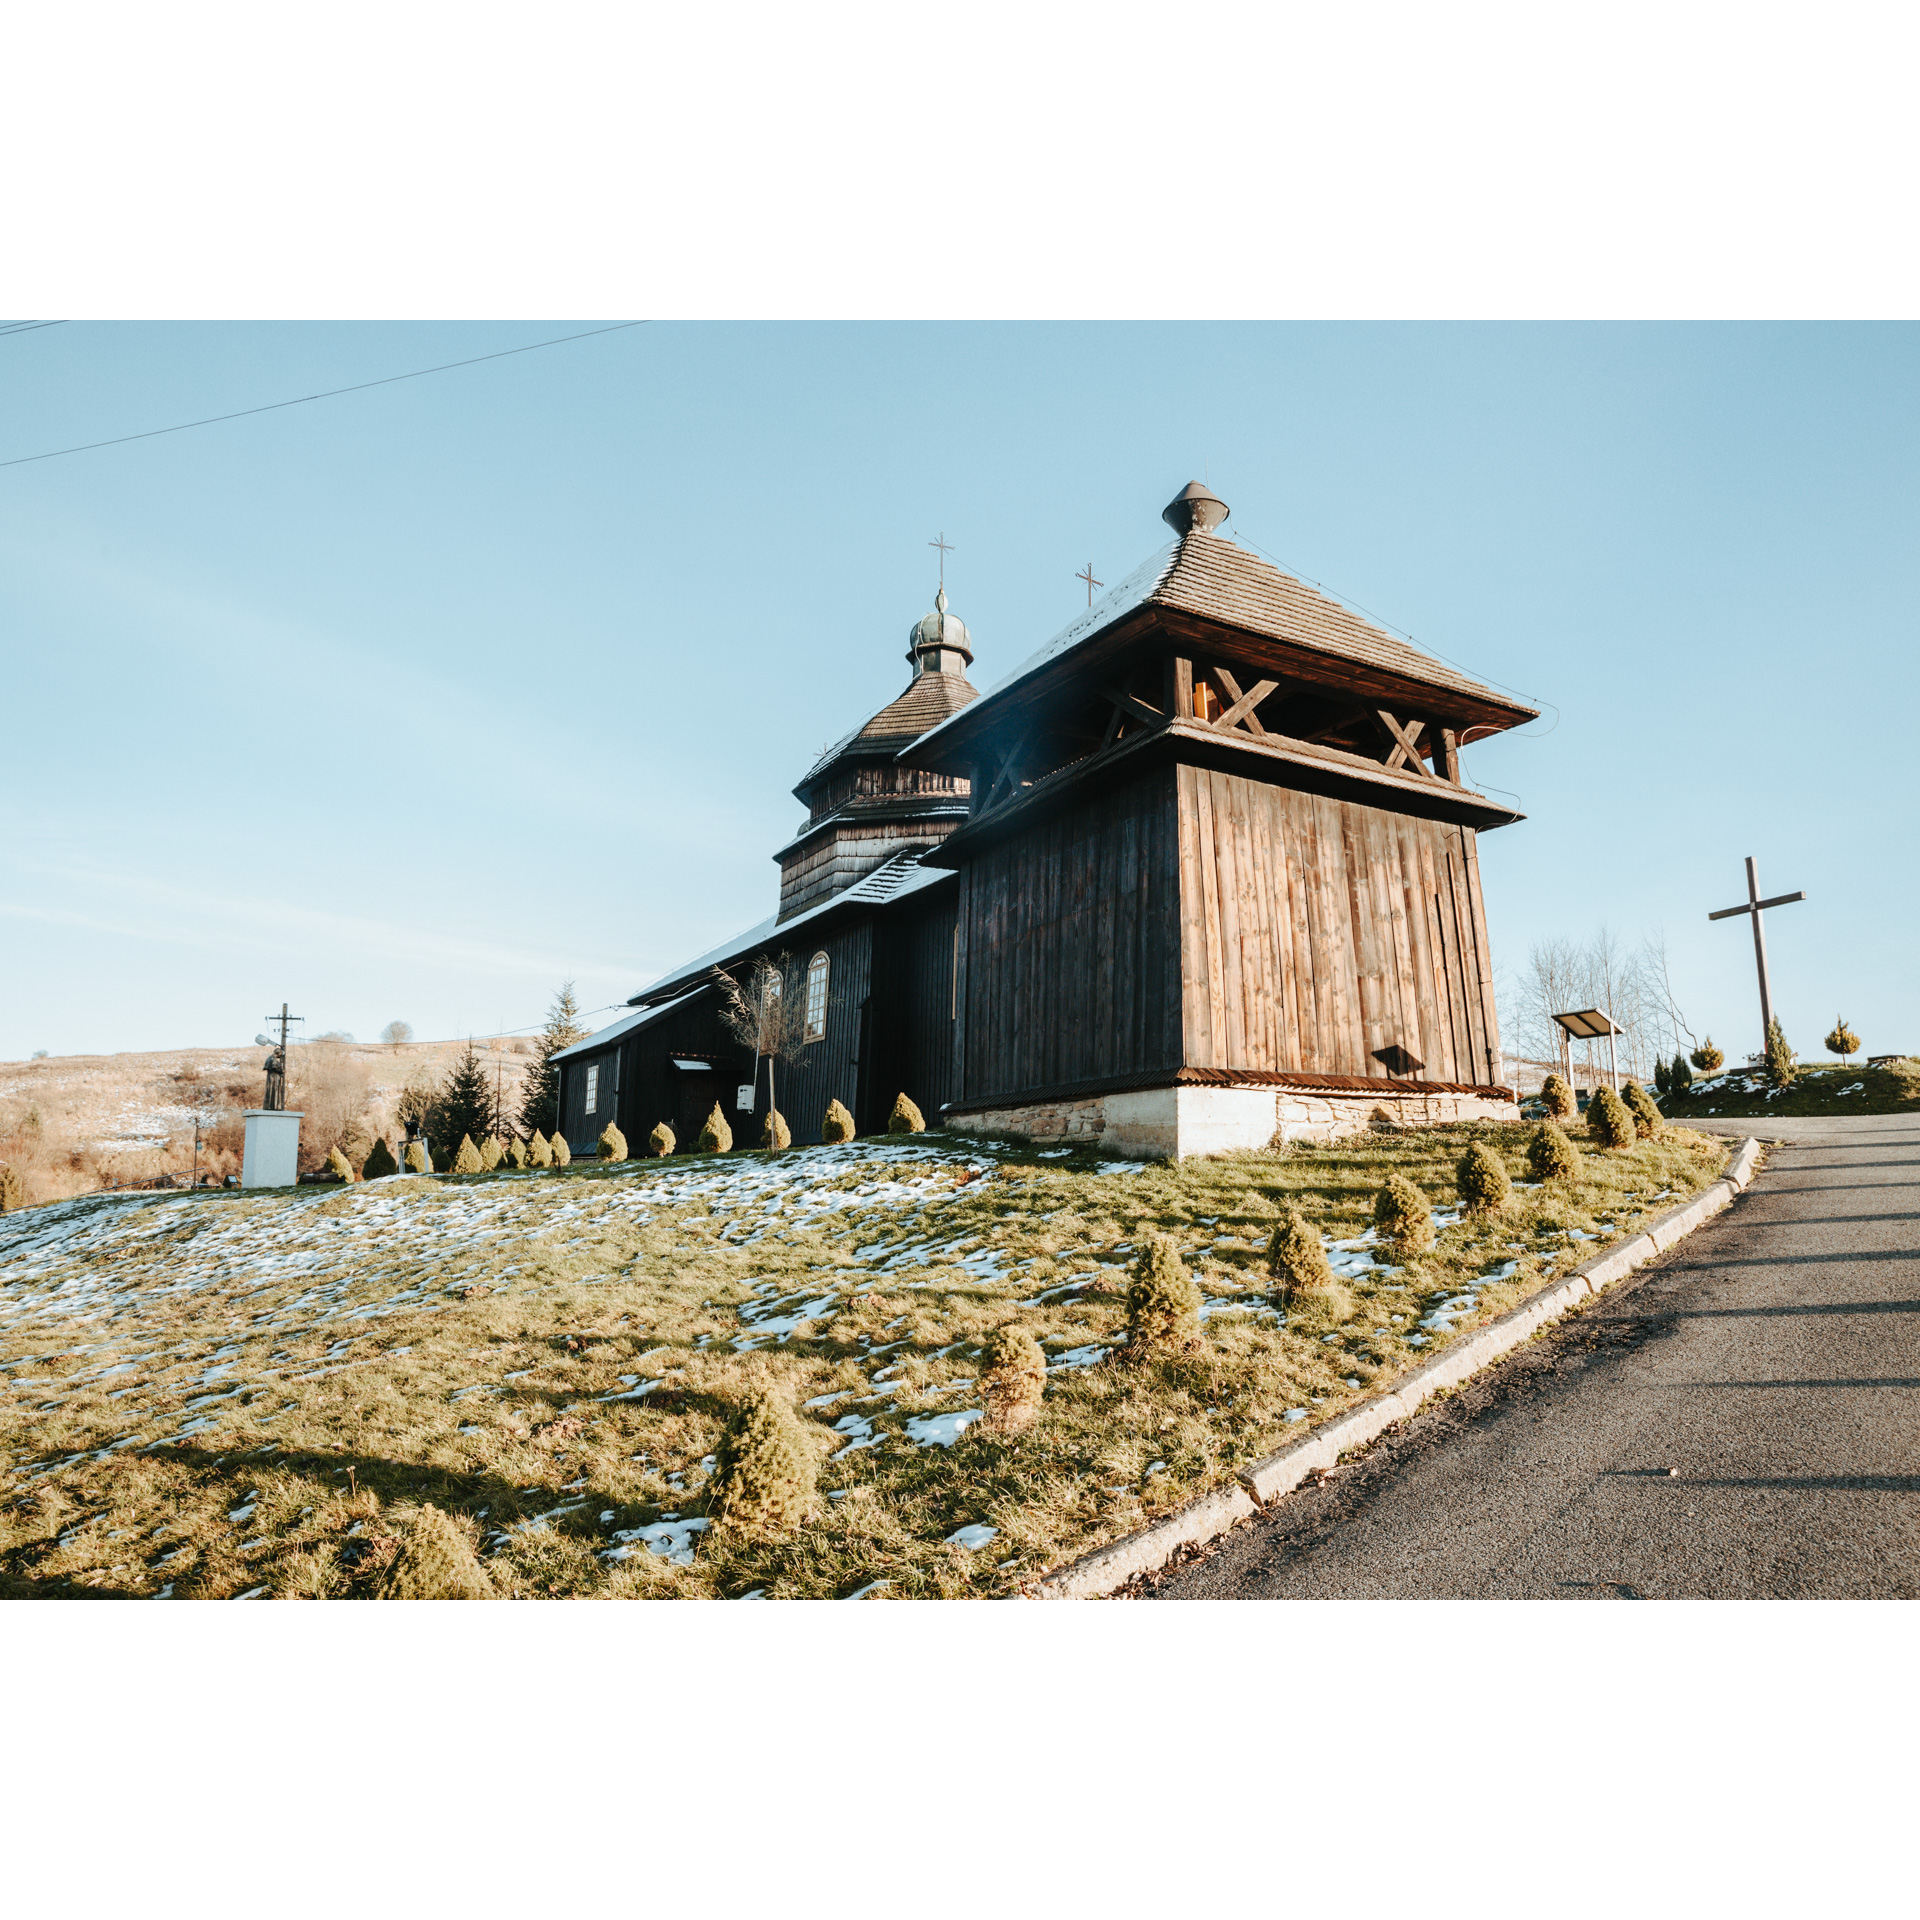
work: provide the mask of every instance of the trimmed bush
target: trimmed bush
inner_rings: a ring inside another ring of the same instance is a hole
[[[24,1205],[24,1190],[18,1171],[7,1163],[0,1163],[0,1214],[21,1210]]]
[[[1379,1237],[1403,1254],[1420,1252],[1432,1246],[1434,1239],[1430,1202],[1420,1188],[1404,1175],[1396,1173],[1390,1176],[1376,1196],[1374,1211],[1375,1226]]]
[[[399,1166],[386,1139],[382,1137],[374,1141],[361,1170],[362,1181],[394,1175],[399,1171]]]
[[[770,1109],[763,1123],[760,1144],[763,1149],[771,1151],[785,1150],[791,1146],[792,1140],[790,1128],[782,1115],[776,1110]]]
[[[1626,1102],[1610,1088],[1599,1088],[1591,1095],[1585,1114],[1586,1126],[1590,1138],[1605,1150],[1619,1150],[1632,1145],[1638,1135],[1634,1117]]]
[[[407,1143],[404,1152],[404,1165],[409,1174],[424,1174],[430,1170],[430,1158],[425,1142],[416,1139]]]
[[[598,1159],[610,1162],[623,1162],[628,1156],[627,1144],[624,1136],[611,1120],[599,1136],[596,1150]]]
[[[654,1157],[667,1157],[673,1154],[677,1145],[677,1139],[671,1127],[663,1121],[655,1126],[648,1138],[649,1153]]]
[[[504,1145],[496,1135],[489,1135],[480,1147],[481,1171],[491,1173],[498,1168],[504,1156]]]
[[[699,1136],[698,1149],[704,1153],[723,1153],[731,1149],[733,1142],[732,1132],[717,1100]]]
[[[572,1157],[571,1149],[564,1135],[556,1128],[549,1142],[553,1165],[557,1168],[564,1168],[570,1165]]]
[[[1836,1017],[1835,1026],[1825,1038],[1823,1043],[1829,1052],[1847,1060],[1862,1044],[1860,1038],[1845,1022],[1844,1016]]]
[[[1267,1269],[1274,1281],[1275,1304],[1286,1308],[1296,1294],[1329,1288],[1335,1281],[1319,1233],[1308,1224],[1296,1205],[1287,1204],[1269,1241],[1267,1251]]]
[[[1582,1156],[1564,1131],[1552,1120],[1539,1125],[1529,1142],[1526,1156],[1530,1170],[1538,1180],[1578,1177],[1582,1163]]]
[[[1565,1119],[1570,1117],[1576,1112],[1576,1101],[1572,1090],[1564,1078],[1556,1072],[1547,1074],[1541,1089],[1540,1098],[1550,1118]]]
[[[915,1133],[925,1131],[925,1122],[920,1108],[902,1091],[897,1097],[888,1122],[888,1132],[894,1134]]]
[[[978,1429],[994,1437],[1012,1437],[1029,1429],[1038,1417],[1044,1396],[1046,1363],[1042,1349],[1029,1331],[1016,1325],[1005,1325],[989,1335],[982,1348],[980,1384],[986,1410]]]
[[[1476,1140],[1469,1144],[1456,1167],[1456,1185],[1459,1196],[1469,1210],[1475,1212],[1491,1212],[1503,1210],[1511,1198],[1511,1185],[1502,1156],[1485,1142]]]
[[[429,1503],[420,1509],[393,1562],[388,1566],[375,1596],[382,1600],[471,1600],[497,1597],[490,1579],[463,1532],[447,1515]]]
[[[551,1168],[554,1163],[550,1144],[546,1137],[536,1128],[528,1144],[527,1150],[529,1165],[539,1169]]]
[[[826,1143],[840,1143],[850,1141],[854,1138],[854,1122],[849,1110],[836,1098],[829,1103],[822,1126],[822,1140]]]
[[[1653,1076],[1655,1093],[1663,1098],[1672,1092],[1671,1068],[1664,1060],[1656,1060]]]
[[[334,1178],[345,1184],[352,1184],[356,1177],[351,1164],[339,1146],[336,1145],[329,1150],[327,1161],[327,1169]]]
[[[1661,1116],[1657,1105],[1644,1089],[1636,1083],[1628,1083],[1623,1098],[1633,1117],[1638,1135],[1644,1138],[1657,1137],[1661,1130]]]
[[[1669,1068],[1668,1092],[1670,1098],[1683,1099],[1689,1094],[1692,1083],[1692,1070],[1684,1056],[1677,1051]]]
[[[1708,1035],[1699,1047],[1690,1054],[1691,1065],[1702,1072],[1708,1074],[1717,1073],[1724,1063],[1724,1056]]]
[[[1769,1023],[1766,1031],[1764,1055],[1764,1074],[1768,1084],[1776,1088],[1790,1087],[1797,1075],[1796,1056],[1788,1044],[1777,1015]]]
[[[482,1160],[470,1134],[463,1134],[460,1145],[455,1155],[451,1170],[456,1175],[472,1175],[482,1171]]]
[[[1143,1360],[1156,1353],[1179,1352],[1197,1342],[1201,1296],[1170,1239],[1157,1233],[1149,1235],[1139,1252],[1127,1298],[1128,1358]]]
[[[816,1502],[818,1453],[786,1399],[764,1391],[748,1402],[720,1442],[714,1479],[715,1515],[723,1524],[763,1536],[790,1531]]]
[[[506,1147],[506,1160],[514,1170],[524,1170],[529,1163],[529,1157],[525,1143],[515,1135],[509,1137]]]

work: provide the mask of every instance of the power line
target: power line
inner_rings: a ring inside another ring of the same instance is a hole
[[[22,322],[0,326],[0,338],[10,334],[43,329],[68,323],[63,320],[50,320],[46,321]]]
[[[392,376],[193,421],[33,455],[0,460],[0,468],[50,459],[180,432],[383,386],[648,324],[645,319],[608,326]]]

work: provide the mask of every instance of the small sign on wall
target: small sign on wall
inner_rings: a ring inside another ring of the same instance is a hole
[[[737,1111],[752,1112],[754,1104],[754,1085],[742,1084],[737,1087],[736,1102]]]

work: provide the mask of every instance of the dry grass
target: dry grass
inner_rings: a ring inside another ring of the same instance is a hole
[[[1664,1111],[1674,1118],[1741,1117],[1756,1119],[1911,1112],[1920,1100],[1920,1059],[1905,1058],[1883,1067],[1804,1066],[1790,1087],[1778,1093],[1769,1092],[1758,1069],[1729,1069],[1714,1077],[1696,1079],[1686,1098],[1661,1102]]]
[[[1279,1318],[1267,1300],[1263,1245],[1287,1200],[1336,1242],[1365,1238],[1375,1189],[1398,1170],[1447,1207],[1467,1128],[1143,1168],[927,1136],[757,1154],[272,1194],[206,1193],[84,1199],[0,1221],[0,1535],[6,1591],[20,1595],[371,1597],[429,1502],[477,1542],[493,1589],[512,1596],[846,1596],[883,1582],[889,1596],[999,1595],[1226,1477],[1715,1176],[1725,1145],[1682,1130],[1587,1160],[1582,1181],[1519,1189],[1506,1213],[1442,1221],[1436,1248],[1390,1271],[1363,1245],[1334,1248],[1353,1317],[1328,1293]],[[769,1384],[795,1404],[823,1457],[820,1507],[790,1534],[764,1539],[708,1521],[707,1485],[724,1431],[746,1398]],[[1133,1246],[1152,1229],[1174,1235],[1207,1299],[1198,1346],[1143,1365],[1115,1366]],[[967,1431],[982,1339],[1013,1320],[1039,1338],[1052,1365],[1038,1423],[1009,1440]],[[1479,1128],[1518,1178],[1527,1127]]]
[[[216,1115],[213,1128],[202,1134],[199,1171],[214,1181],[239,1171],[243,1141],[242,1113],[262,1099],[264,1048],[246,1047],[0,1062],[0,1160],[19,1169],[30,1205],[174,1175],[184,1181],[193,1168],[193,1110],[200,1107]],[[394,1129],[393,1106],[408,1079],[422,1073],[443,1080],[466,1043],[444,1040],[400,1046],[321,1042],[291,1048],[289,1106],[304,1111],[301,1169],[314,1172],[342,1137]],[[514,1054],[508,1042],[497,1055],[509,1104],[516,1105],[531,1055]]]

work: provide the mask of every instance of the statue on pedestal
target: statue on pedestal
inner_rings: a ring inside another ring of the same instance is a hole
[[[284,1111],[286,1095],[286,1053],[284,1045],[270,1049],[265,1065],[266,1080],[263,1108],[268,1111]]]

